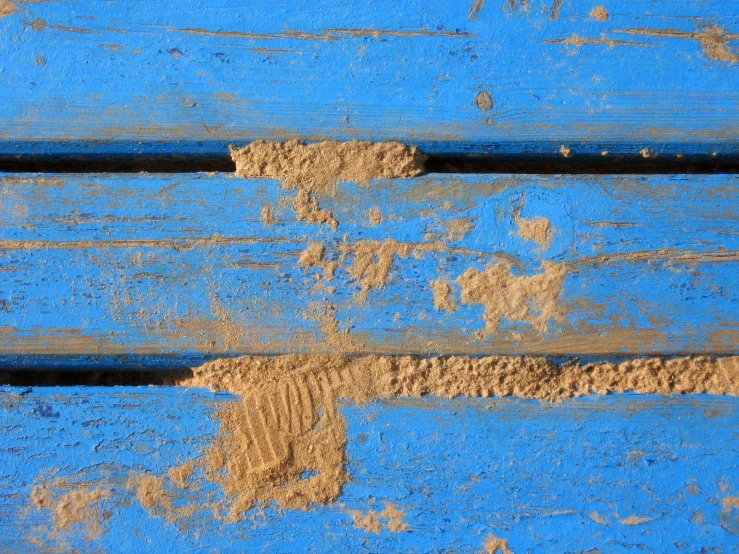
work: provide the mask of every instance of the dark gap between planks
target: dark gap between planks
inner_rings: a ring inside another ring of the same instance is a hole
[[[739,159],[733,156],[687,155],[680,157],[669,155],[646,158],[638,154],[629,154],[604,156],[591,154],[579,155],[567,159],[561,155],[539,154],[465,154],[442,155],[431,155],[426,163],[426,173],[497,174],[506,173],[537,174],[692,174],[739,173]],[[13,156],[0,154],[0,171],[12,173],[153,173],[235,172],[235,165],[229,155],[198,154],[180,155],[126,155],[122,154],[69,156],[61,155],[33,155]]]
[[[0,369],[0,391],[5,387],[16,387],[30,390],[39,387],[78,386],[107,387],[122,386],[176,386],[180,381],[193,377],[193,370],[185,363],[178,363],[174,360],[170,360],[170,364],[158,366],[153,365],[136,367],[129,364],[109,362],[94,369],[71,365],[60,367],[49,366],[43,367],[20,367],[13,369]],[[608,363],[619,364],[630,360],[656,358],[661,358],[666,360],[692,356],[717,358],[730,357],[724,354],[719,355],[682,353],[650,354],[627,355],[623,354],[605,355],[546,355],[536,356],[546,358],[561,366],[573,364]]]
[[[175,370],[171,369],[159,370],[134,371],[129,369],[121,370],[111,368],[106,370],[99,370],[91,371],[87,370],[73,371],[45,370],[20,370],[0,371],[0,388],[9,386],[30,389],[37,387],[76,386],[96,386],[100,387],[123,386],[172,386],[183,380],[193,376],[193,372],[188,369]]]

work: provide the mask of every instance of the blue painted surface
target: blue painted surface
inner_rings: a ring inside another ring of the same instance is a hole
[[[157,2],[156,9],[144,9],[134,0],[117,1],[31,2],[11,0],[16,10],[0,20],[0,154],[116,151],[225,153],[226,143],[265,138],[395,139],[420,144],[429,152],[558,153],[562,143],[571,146],[574,153],[637,153],[646,147],[663,154],[737,154],[737,116],[739,76],[736,6],[732,0],[689,2],[653,0],[611,0],[602,4],[611,16],[603,22],[590,15],[597,3],[580,0],[520,2],[489,1],[475,14],[472,2],[349,2],[292,0],[280,3],[181,0]],[[481,109],[475,99],[483,91],[492,95],[490,110]]]
[[[183,367],[227,354],[325,351],[576,354],[588,359],[650,353],[735,353],[739,342],[738,239],[737,176],[438,176],[374,183],[370,190],[342,183],[335,197],[320,200],[340,221],[339,231],[298,222],[275,181],[184,175],[0,175],[0,367],[114,369]],[[608,21],[589,15],[595,3],[578,0],[469,3],[431,2],[342,2],[289,0],[284,3],[163,1],[152,7],[134,0],[50,2],[0,1],[0,157],[225,154],[228,145],[263,138],[402,140],[434,154],[559,154],[563,144],[574,154],[689,155],[725,160],[739,155],[739,22],[733,1],[608,0]],[[739,552],[739,400],[706,396],[675,398],[623,395],[547,404],[516,400],[395,400],[341,408],[348,425],[347,467],[352,477],[338,502],[304,511],[267,509],[244,522],[229,524],[203,509],[170,522],[143,509],[126,485],[131,473],[163,475],[173,466],[200,459],[219,431],[214,411],[233,396],[173,388],[20,388],[0,388],[0,551],[205,552],[479,552],[490,534],[509,541],[512,552]],[[547,262],[569,264],[557,317],[545,333],[509,319],[493,335],[481,335],[483,306],[463,304],[452,314],[435,310],[429,282],[441,276],[453,281],[468,268],[482,269],[500,259],[514,260],[519,275],[537,275]],[[388,284],[357,303],[360,284],[350,276],[351,253],[328,289],[315,288],[318,270],[298,267],[299,256],[313,240],[326,244],[328,260],[338,260],[342,245],[389,238],[415,245],[417,255],[395,260]],[[100,486],[112,492],[100,515],[104,532],[91,538],[79,527],[55,532],[52,514],[32,505],[33,486],[62,480],[66,491]],[[382,510],[386,501],[404,510],[408,531],[374,534],[356,527],[349,511]],[[553,244],[545,249],[517,235],[516,213],[525,218],[547,217],[555,228]],[[177,493],[177,506],[223,499],[222,491],[196,471],[197,489]],[[354,345],[332,343],[314,310],[334,308],[339,329],[350,329]],[[461,217],[475,225],[464,237],[445,236],[445,227]],[[260,210],[272,205],[278,222],[264,226]],[[380,206],[385,221],[373,227],[367,213]],[[489,92],[490,107],[476,100]]]
[[[267,509],[266,514],[230,525],[205,513],[171,522],[147,513],[124,488],[130,471],[149,471],[158,476],[188,460],[199,458],[218,430],[211,413],[229,396],[172,388],[67,388],[26,390],[5,388],[0,397],[0,425],[4,439],[0,449],[0,542],[3,552],[28,552],[32,535],[48,546],[60,545],[107,552],[299,552],[480,552],[488,533],[509,541],[512,552],[666,552],[739,552],[739,510],[725,506],[726,499],[739,496],[739,456],[736,430],[739,423],[739,401],[733,398],[705,396],[671,397],[621,395],[573,400],[551,405],[513,399],[397,400],[341,408],[348,423],[347,468],[352,477],[337,503],[302,511]],[[31,507],[29,496],[36,483],[62,478],[87,486],[115,487],[118,499],[103,508],[111,512],[97,541],[89,542],[80,528],[51,538],[45,533],[53,528],[50,512]],[[392,502],[405,512],[406,532],[373,534],[355,527],[349,510],[382,510],[385,502]],[[218,488],[202,478],[195,482],[204,490],[185,493],[177,502],[201,501]],[[633,516],[647,520],[630,526],[621,522]]]
[[[5,220],[0,230],[0,349],[5,366],[140,364],[196,364],[212,356],[251,353],[347,351],[434,353],[527,353],[593,355],[697,352],[736,353],[739,298],[735,285],[739,245],[737,176],[492,176],[428,175],[417,179],[377,181],[368,189],[344,182],[333,197],[320,198],[322,208],[331,210],[340,223],[336,233],[327,226],[298,222],[289,201],[280,208],[280,198],[293,196],[271,180],[240,180],[227,174],[145,175],[7,176],[0,182]],[[569,264],[559,305],[561,316],[550,319],[547,333],[527,323],[505,317],[498,332],[485,334],[482,304],[461,304],[460,288],[453,281],[470,267],[481,270],[504,259],[512,260],[521,276],[541,273],[545,262]],[[297,260],[312,241],[326,244],[325,260],[339,260],[343,244],[390,239],[413,244],[417,251],[404,260],[396,256],[385,287],[371,290],[365,303],[356,300],[362,285],[349,273],[353,260],[351,249],[333,279],[316,288],[321,269],[300,267]],[[552,224],[554,238],[548,249],[518,235],[517,211],[521,218],[547,217]],[[340,331],[349,328],[355,347],[331,343],[314,311],[333,305]],[[436,311],[430,282],[440,277],[450,280],[457,311]],[[445,227],[463,218],[474,226],[464,237],[445,236]],[[272,206],[277,221],[269,226],[260,221],[263,206]],[[373,227],[367,211],[380,206],[384,221]]]

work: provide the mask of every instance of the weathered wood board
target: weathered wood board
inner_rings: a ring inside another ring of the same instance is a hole
[[[481,552],[490,535],[508,541],[511,552],[725,552],[739,552],[739,456],[736,433],[739,422],[739,399],[710,396],[671,397],[616,395],[549,404],[511,399],[400,399],[361,406],[345,404],[341,410],[348,423],[347,468],[351,476],[338,502],[308,510],[256,510],[243,521],[232,523],[217,518],[208,506],[223,495],[218,487],[196,472],[186,490],[166,481],[175,508],[197,503],[194,513],[166,519],[161,505],[145,510],[130,485],[132,473],[162,476],[183,462],[202,459],[218,428],[213,412],[232,397],[200,390],[160,387],[19,389],[5,387],[0,394],[0,549],[4,552],[54,551],[115,552]],[[43,486],[60,494],[98,489],[107,495],[86,505],[87,521],[60,528],[61,520],[54,520],[54,503],[39,509],[32,499],[34,487]],[[387,502],[397,506],[406,529],[394,531],[382,520],[379,534],[358,526],[353,516],[383,511]]]
[[[650,0],[500,0],[377,2],[291,0],[281,3],[179,0],[158,1],[156,10],[142,9],[141,2],[82,0],[73,2],[2,0],[0,8],[0,154],[224,154],[229,143],[265,138],[400,140],[436,153],[558,154],[564,144],[574,154],[637,153],[737,155],[739,97],[739,25],[735,0],[678,1]]]
[[[490,162],[516,164],[585,161],[578,171],[621,171],[636,158],[666,171],[735,168],[739,147],[739,16],[734,0],[546,0],[390,1],[178,2],[0,0],[0,165],[23,172],[40,162],[90,172],[90,164],[182,162],[174,174],[0,174],[0,369],[21,369],[1,376],[33,386],[0,388],[0,552],[458,552],[515,553],[739,552],[739,397],[616,394],[550,403],[512,398],[438,398],[472,394],[550,398],[629,390],[736,394],[736,358],[578,366],[569,358],[614,360],[646,354],[737,354],[739,346],[739,179],[736,175],[435,175],[316,187],[320,163],[280,168],[237,169],[240,175],[289,175],[294,182],[186,172],[208,162],[227,170],[229,147],[261,139],[398,141],[417,146],[443,171],[476,171]],[[464,354],[541,354],[569,362],[558,369],[546,360],[414,360],[310,357],[217,362],[181,386],[36,388],[57,369],[112,370],[103,380],[177,384],[172,370],[222,356],[295,353]],[[346,159],[322,160],[338,176]],[[386,176],[416,175],[391,166],[389,156]],[[208,392],[205,385],[243,395]]]
[[[375,181],[368,188],[342,182],[333,196],[318,197],[321,210],[330,210],[339,226],[298,221],[292,204],[295,193],[283,190],[278,181],[238,179],[229,174],[129,175],[5,175],[0,182],[3,220],[0,224],[0,352],[4,366],[84,365],[120,363],[188,365],[221,355],[298,352],[461,353],[619,354],[628,353],[735,353],[738,341],[739,190],[737,176],[602,176],[428,175],[414,179]],[[495,296],[505,288],[509,297]]]

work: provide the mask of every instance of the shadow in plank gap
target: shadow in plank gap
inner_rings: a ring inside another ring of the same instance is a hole
[[[463,144],[428,145],[422,142],[415,145],[427,156],[424,169],[426,173],[471,173],[485,174],[508,173],[535,174],[689,174],[734,173],[739,172],[739,158],[733,154],[714,152],[702,145],[684,144],[684,153],[675,153],[674,144],[668,147],[613,144],[596,145],[572,143],[568,144],[533,144],[514,147],[502,144],[492,144],[482,147]],[[101,172],[134,173],[144,172],[157,173],[234,172],[236,167],[228,148],[234,144],[243,145],[250,141],[234,141],[234,143],[200,147],[187,144],[157,144],[146,146],[134,143],[91,145],[76,150],[67,145],[48,145],[44,154],[29,153],[19,146],[17,152],[0,146],[0,171],[16,173],[82,173]],[[326,144],[307,140],[305,144]]]

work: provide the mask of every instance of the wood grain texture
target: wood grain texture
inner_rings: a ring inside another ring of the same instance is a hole
[[[521,354],[736,353],[739,304],[736,287],[739,242],[737,176],[475,176],[429,175],[415,179],[376,181],[368,188],[342,182],[334,196],[319,197],[321,209],[330,210],[339,222],[335,232],[327,225],[297,221],[292,205],[295,193],[282,190],[278,182],[264,179],[242,180],[227,174],[144,175],[4,176],[0,182],[4,218],[0,225],[0,348],[3,366],[90,365],[111,363],[196,364],[210,357],[251,353],[328,352]],[[470,277],[487,278],[490,297],[474,297]],[[549,227],[548,240],[541,244],[528,235],[543,224]],[[322,248],[322,262],[304,258],[311,249]],[[438,294],[439,282],[448,294]]]
[[[732,398],[701,396],[667,398],[631,395],[588,398],[550,405],[512,399],[396,400],[362,406],[344,405],[341,410],[348,423],[348,470],[352,477],[337,503],[300,510],[256,510],[244,521],[228,524],[206,509],[167,521],[157,509],[146,510],[127,485],[133,472],[161,476],[186,461],[202,459],[218,428],[211,414],[231,397],[204,391],[162,387],[101,389],[100,388],[3,389],[0,395],[0,477],[0,547],[3,552],[53,551],[160,552],[481,552],[490,534],[508,542],[512,552],[662,552],[737,552],[739,545],[739,513],[733,500],[739,495],[739,472],[736,431],[739,420],[739,400]],[[33,488],[45,484],[61,492],[98,487],[109,492],[90,512],[102,528],[90,539],[87,525],[72,525],[54,535],[53,512],[37,508],[31,499]],[[384,525],[378,534],[357,527],[352,515],[382,510],[388,501],[404,513],[405,530],[393,533]],[[196,472],[189,489],[173,493],[174,506],[215,501],[223,495],[219,488]]]
[[[157,11],[141,9],[141,2],[80,0],[73,3],[4,0],[0,23],[0,154],[226,153],[227,144],[263,138],[391,139],[420,145],[425,151],[439,153],[559,153],[564,145],[572,155],[614,153],[734,155],[738,153],[739,25],[734,1],[609,0],[596,12],[597,3],[583,0],[353,2],[291,0],[279,3],[181,0],[157,2]]]

